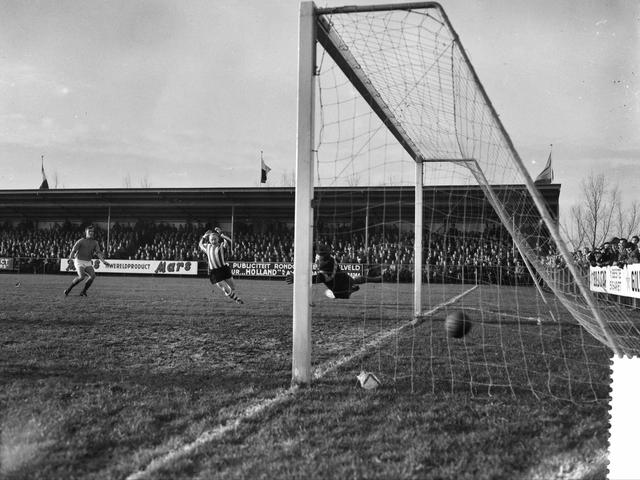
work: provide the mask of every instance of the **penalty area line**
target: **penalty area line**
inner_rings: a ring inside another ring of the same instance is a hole
[[[214,428],[203,433],[190,443],[183,445],[153,459],[143,468],[127,476],[125,480],[141,480],[174,461],[190,454],[207,443],[221,439],[225,434],[238,428],[243,421],[249,420],[268,410],[293,398],[300,387],[292,386],[273,397],[251,405],[246,408],[236,417],[223,425],[219,425]],[[441,309],[457,301],[478,287],[475,286],[448,300],[437,305],[430,310],[420,315],[420,319],[415,319],[389,331],[378,334],[364,345],[356,352],[348,356],[343,357],[335,361],[326,362],[314,370],[314,379],[318,379],[365,354],[367,350],[391,337],[406,328],[414,325],[424,318],[434,314]]]

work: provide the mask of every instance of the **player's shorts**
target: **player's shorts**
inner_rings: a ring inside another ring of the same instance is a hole
[[[76,258],[75,260],[74,258],[74,263],[76,271],[79,273],[81,268],[93,268],[93,262],[90,260],[81,260]]]
[[[209,275],[210,282],[213,284],[232,278],[232,274],[229,265],[224,265],[224,266],[210,270]]]

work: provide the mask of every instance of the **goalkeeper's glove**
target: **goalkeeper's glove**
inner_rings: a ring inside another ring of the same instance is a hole
[[[285,276],[285,280],[287,284],[293,284],[294,278],[292,273],[289,273]]]

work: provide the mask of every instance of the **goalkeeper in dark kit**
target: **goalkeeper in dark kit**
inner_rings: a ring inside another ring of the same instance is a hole
[[[327,288],[325,295],[330,298],[339,299],[349,299],[351,294],[359,290],[358,283],[362,283],[361,279],[357,278],[355,279],[340,269],[340,265],[336,258],[331,255],[330,250],[327,246],[321,245],[317,250],[315,258],[316,272],[312,277],[312,284],[323,283]],[[293,284],[293,274],[288,274],[286,280],[288,284]]]

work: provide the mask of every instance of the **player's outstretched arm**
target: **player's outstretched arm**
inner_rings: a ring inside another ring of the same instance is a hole
[[[313,274],[311,280],[312,278],[312,284],[323,283],[324,283],[324,276],[321,274]],[[285,276],[285,280],[287,284],[293,284],[294,280],[294,275],[293,273],[289,273]]]
[[[359,276],[353,277],[352,282],[352,283],[357,285],[367,283],[367,278],[361,275],[357,275]]]
[[[99,245],[96,241],[95,244],[93,252],[92,257],[94,259],[94,255],[99,258],[99,259],[104,265],[108,266],[110,265],[108,261],[107,262],[103,253],[100,249]]]
[[[102,252],[98,251],[97,254],[98,257],[102,262],[105,266],[110,266],[110,263],[106,260],[104,255]]]

